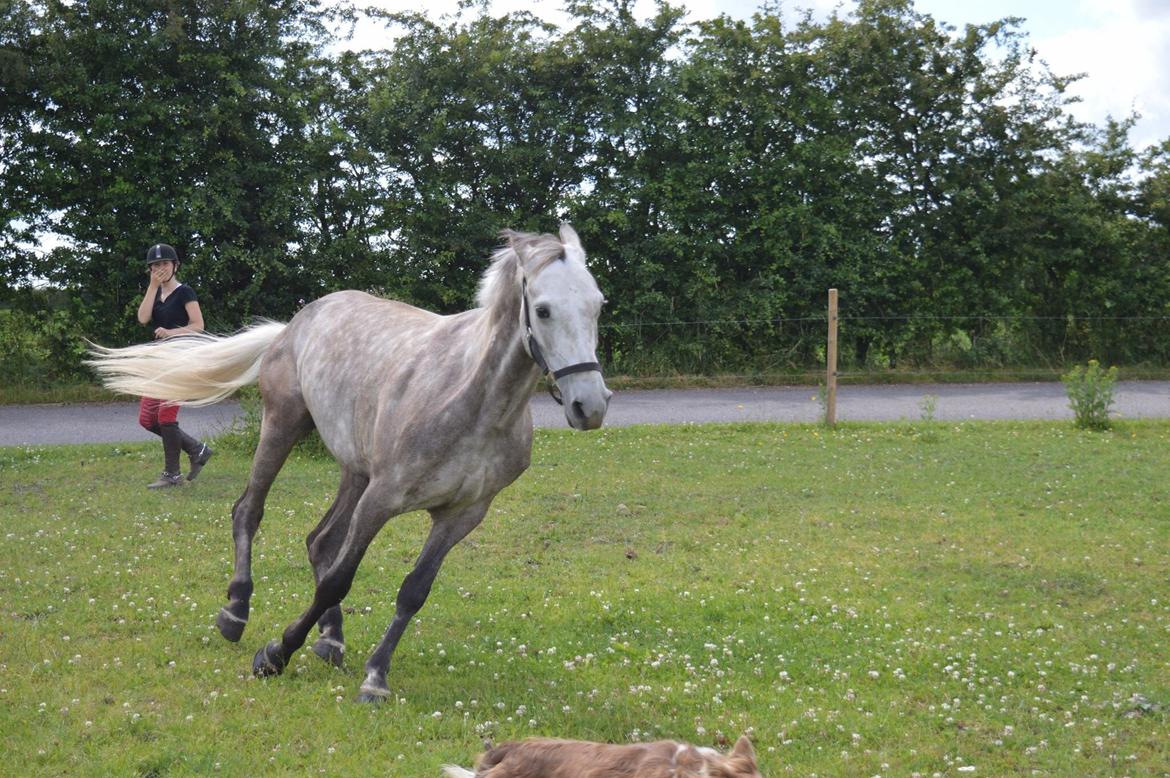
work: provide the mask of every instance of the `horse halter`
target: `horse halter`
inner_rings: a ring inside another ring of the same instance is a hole
[[[557,385],[556,381],[565,376],[577,373],[594,371],[602,373],[602,366],[597,362],[582,362],[569,365],[554,371],[550,369],[532,329],[530,313],[530,306],[527,293],[527,277],[522,281],[522,301],[525,329],[525,342],[528,353],[545,376],[554,379],[547,385],[550,396],[560,405],[564,404]]]

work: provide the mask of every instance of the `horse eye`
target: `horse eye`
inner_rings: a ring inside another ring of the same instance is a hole
[[[550,309],[546,306],[536,306],[536,314],[538,318],[542,319],[546,319],[550,317]]]

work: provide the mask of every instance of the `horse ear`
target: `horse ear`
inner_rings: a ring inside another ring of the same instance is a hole
[[[516,243],[521,234],[511,229],[502,229],[499,234],[501,239],[514,251],[516,250]]]
[[[746,735],[741,735],[737,741],[730,755],[734,757],[741,757],[749,759],[754,763],[755,759],[755,753],[752,745],[749,739]]]
[[[561,241],[563,244],[577,248],[582,248],[580,240],[576,232],[569,223],[561,223],[559,232]]]

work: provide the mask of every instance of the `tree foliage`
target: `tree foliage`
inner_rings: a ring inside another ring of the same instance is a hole
[[[724,17],[687,24],[684,9],[660,1],[649,18],[636,17],[630,0],[574,0],[563,31],[525,13],[496,16],[474,1],[437,22],[415,13],[383,16],[395,36],[384,50],[353,52],[331,44],[334,27],[357,11],[312,0],[89,0],[8,0],[0,11],[0,304],[20,315],[23,343],[40,312],[53,330],[113,343],[142,338],[132,315],[145,281],[139,255],[158,239],[176,244],[212,329],[228,331],[258,316],[288,318],[306,300],[343,287],[366,288],[446,312],[473,305],[475,285],[502,228],[547,229],[571,219],[585,238],[610,305],[602,345],[611,369],[631,371],[775,370],[816,364],[826,288],[837,287],[842,299],[842,361],[855,365],[1071,363],[1094,357],[1114,363],[1170,362],[1170,333],[1164,325],[1170,281],[1170,142],[1136,151],[1127,140],[1132,118],[1089,127],[1069,117],[1066,78],[1039,63],[1017,18],[953,29],[916,10],[910,0],[861,0],[853,13],[786,21],[767,3],[749,22]]]

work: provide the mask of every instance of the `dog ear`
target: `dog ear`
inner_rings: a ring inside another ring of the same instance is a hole
[[[728,769],[728,778],[761,778],[757,764],[754,749],[748,737],[744,734],[737,741],[727,758],[726,765]]]
[[[733,757],[740,757],[748,759],[754,763],[755,759],[755,753],[752,745],[749,739],[746,735],[742,735],[737,741],[733,749],[729,755]]]

